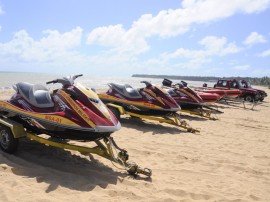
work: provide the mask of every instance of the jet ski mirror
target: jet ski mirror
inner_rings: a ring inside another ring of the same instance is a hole
[[[186,88],[188,83],[184,81],[181,81],[182,85],[183,84]]]
[[[139,83],[145,83],[146,87],[149,87],[153,85],[149,82],[147,81],[146,81],[142,81]]]
[[[90,89],[96,93],[96,89],[94,88],[92,88]]]
[[[178,86],[178,88],[184,88],[185,87],[182,83],[178,83],[174,86]]]
[[[168,79],[165,78],[162,82],[163,86],[171,87],[172,85],[172,81]]]

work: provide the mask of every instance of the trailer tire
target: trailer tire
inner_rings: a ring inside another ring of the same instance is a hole
[[[249,102],[253,102],[254,100],[254,96],[250,95],[246,95],[248,96],[245,96],[245,101]]]
[[[117,119],[120,120],[120,112],[117,108],[109,106],[110,107],[108,107]]]
[[[18,147],[18,139],[16,138],[14,138],[13,134],[9,128],[5,126],[0,126],[0,147],[3,151],[7,153],[11,153],[11,154],[16,152]]]

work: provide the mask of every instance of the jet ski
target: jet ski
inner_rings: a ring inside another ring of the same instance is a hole
[[[151,169],[139,167],[135,162],[128,162],[129,156],[126,150],[122,149],[118,146],[110,135],[115,131],[119,130],[121,126],[118,120],[114,115],[100,99],[94,91],[80,84],[75,84],[74,80],[83,75],[74,75],[57,79],[47,82],[47,84],[56,83],[62,84],[62,88],[50,92],[47,88],[42,85],[32,84],[23,82],[17,83],[14,87],[16,93],[12,96],[10,100],[0,101],[0,149],[8,153],[12,153],[16,152],[18,145],[19,138],[27,138],[40,143],[59,148],[73,150],[77,151],[85,155],[92,154],[96,154],[110,160],[112,162],[120,164],[128,173],[133,175],[142,174],[150,177],[152,173]],[[93,141],[97,145],[93,147],[83,146],[68,143],[70,139],[84,142]],[[50,137],[45,139],[44,135]],[[62,139],[66,139],[63,143]]]
[[[163,84],[162,88],[164,88],[181,107],[182,111],[182,112],[200,116],[207,118],[213,119],[217,119],[210,116],[213,111],[217,112],[221,112],[219,110],[215,109],[207,104],[201,96],[193,90],[186,85],[188,84],[184,81],[180,81],[182,82],[180,83],[173,84],[171,80],[167,79],[164,79],[162,83]],[[216,98],[215,96],[215,100],[217,100]]]
[[[100,93],[99,96],[102,101],[108,105],[118,119],[122,115],[128,115],[134,118],[151,120],[169,124],[183,128],[190,132],[195,133],[200,131],[195,129],[188,125],[186,121],[181,119],[179,113],[178,113],[181,109],[174,99],[165,90],[146,81],[140,82],[145,84],[145,88],[136,89],[127,84],[121,85],[112,83],[108,83],[109,89],[106,93]]]
[[[215,103],[219,101],[221,99],[222,99],[223,96],[218,95],[220,94],[212,93],[207,93],[198,91],[197,93],[199,97],[200,96],[205,103],[209,103],[212,104],[210,103]]]
[[[183,81],[181,81],[181,83],[172,84],[172,81],[168,79],[164,79],[162,83],[163,85],[162,87],[166,90],[181,107],[183,109],[187,109],[200,108],[205,105],[205,102],[203,100],[197,93],[187,86],[187,83]]]
[[[80,84],[74,84],[74,80],[83,75],[75,75],[54,80],[47,82],[47,84],[56,83],[62,84],[62,88],[50,92],[45,86],[37,84],[32,84],[24,82],[20,82],[13,86],[16,92],[11,98],[10,100],[0,101],[0,114],[23,125],[27,130],[39,134],[43,133],[63,139],[84,140],[93,141],[100,138],[108,136],[113,132],[119,130],[121,126],[118,120],[114,115],[99,98],[95,92],[88,88]]]
[[[169,113],[180,111],[181,109],[180,107],[175,101],[165,90],[146,81],[141,81],[147,86],[143,88],[136,89],[131,86],[127,84],[125,85],[121,85],[112,83],[108,83],[109,89],[106,93],[98,94],[101,100],[106,103],[110,103],[119,105],[123,107],[125,111],[132,112],[138,114],[144,115],[159,116],[165,116],[171,114]]]

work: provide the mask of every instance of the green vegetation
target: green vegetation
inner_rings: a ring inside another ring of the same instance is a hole
[[[131,76],[133,77],[150,78],[165,78],[177,80],[181,80],[198,81],[202,81],[207,82],[212,81],[214,82],[218,80],[219,79],[235,79],[239,80],[243,79],[248,81],[253,85],[270,86],[270,78],[266,76],[261,78],[243,77],[222,77],[204,76],[182,76],[164,75],[153,75],[139,74],[135,74]]]
[[[251,84],[256,85],[269,86],[270,88],[270,78],[265,76],[266,77],[258,78],[251,78],[247,79],[249,80]]]

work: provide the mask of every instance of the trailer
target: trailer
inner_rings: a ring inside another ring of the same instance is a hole
[[[55,141],[42,137],[39,135],[25,129],[22,124],[3,116],[0,116],[0,146],[1,150],[7,153],[14,154],[17,150],[19,141],[21,138],[25,138],[50,146],[58,148],[71,150],[79,152],[84,155],[95,154],[105,158],[109,160],[113,163],[116,163],[122,166],[129,174],[134,175],[141,174],[150,177],[152,173],[151,169],[139,167],[136,163],[128,161],[129,157],[127,150],[119,148],[112,137],[105,137],[101,139],[95,140],[96,146],[94,147],[90,147],[80,146],[72,144],[66,143],[62,143],[60,138],[55,138],[60,140],[59,141],[55,140]]]
[[[123,115],[129,115],[129,116],[141,119],[151,120],[153,121],[157,121],[160,123],[165,123],[176,126],[182,128],[183,128],[189,132],[193,133],[197,133],[201,132],[197,129],[191,127],[186,121],[181,119],[179,114],[177,113],[172,113],[170,117],[161,117],[146,115],[138,114],[133,112],[129,112],[125,110],[122,106],[110,103],[107,104],[108,107],[119,120],[122,114]]]

